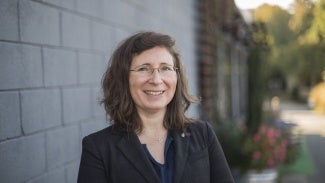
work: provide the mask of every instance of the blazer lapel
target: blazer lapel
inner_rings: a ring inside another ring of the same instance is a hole
[[[135,134],[124,134],[124,135],[118,143],[117,146],[118,148],[134,166],[147,181],[147,182],[154,183],[160,182],[160,180],[153,167],[150,161],[146,156],[146,155],[143,150],[140,142]]]
[[[186,162],[188,156],[189,138],[189,134],[183,134],[176,130],[173,130],[172,132],[172,136],[174,140],[175,150],[175,157],[174,168],[175,166],[174,176],[173,181],[174,179],[174,183],[176,183],[180,182],[181,178],[182,178]]]

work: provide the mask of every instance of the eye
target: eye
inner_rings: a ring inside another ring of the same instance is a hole
[[[148,66],[142,66],[138,68],[135,70],[138,72],[149,72],[150,71],[150,67]]]
[[[171,66],[161,66],[160,70],[163,71],[173,71],[173,67]]]

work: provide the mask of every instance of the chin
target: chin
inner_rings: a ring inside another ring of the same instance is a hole
[[[145,109],[152,111],[156,111],[163,110],[167,108],[167,104],[166,106],[146,106]]]

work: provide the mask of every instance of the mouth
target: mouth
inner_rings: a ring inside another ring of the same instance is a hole
[[[144,92],[149,95],[157,96],[162,94],[166,91],[162,90],[156,91],[152,90],[145,90]]]

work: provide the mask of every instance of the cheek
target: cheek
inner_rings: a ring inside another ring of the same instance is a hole
[[[140,91],[145,81],[141,80],[141,78],[130,78],[129,81],[129,89],[132,97],[133,97],[137,94],[136,93]]]
[[[132,98],[133,98],[135,94],[137,89],[137,85],[136,84],[131,82],[129,85],[130,95],[131,93]]]
[[[177,79],[174,80],[169,82],[170,94],[170,95],[174,96],[176,92],[177,88]]]
[[[179,79],[175,78],[172,83],[173,88],[176,90],[178,82],[178,80]]]
[[[134,98],[135,88],[134,81],[131,79],[129,79],[129,91],[132,98],[133,99]]]

